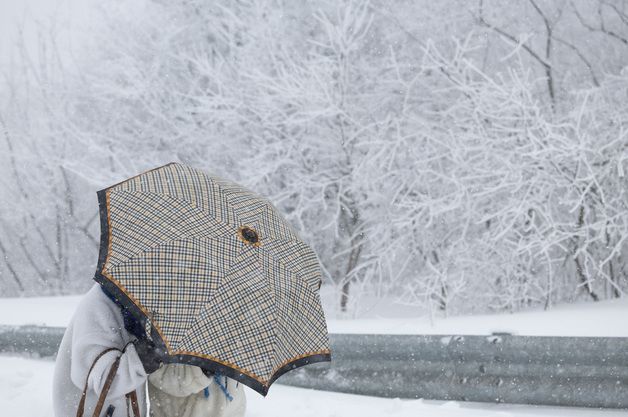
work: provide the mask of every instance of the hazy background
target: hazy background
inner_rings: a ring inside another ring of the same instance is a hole
[[[241,183],[272,200],[320,255],[325,275],[324,289],[338,308],[358,316],[378,299],[413,306],[435,314],[461,314],[489,311],[512,311],[576,301],[623,297],[627,288],[628,199],[625,173],[628,168],[628,2],[619,0],[432,1],[199,1],[89,2],[72,0],[14,2],[0,1],[0,295],[81,293],[89,286],[96,264],[98,234],[96,190],[169,161],[180,161]]]

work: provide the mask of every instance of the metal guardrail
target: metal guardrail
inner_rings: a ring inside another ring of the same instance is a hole
[[[55,357],[66,328],[60,327],[28,326],[12,326],[0,325],[0,352],[8,352],[25,353],[43,357]]]
[[[312,364],[299,371],[286,374],[279,380],[285,384],[351,393],[389,397],[567,406],[615,408],[628,408],[628,338],[598,338],[495,336],[431,336],[332,335],[332,364]]]
[[[606,408],[628,408],[628,338],[536,337],[514,336],[436,336],[331,334],[332,362],[312,364],[283,375],[277,382],[283,384],[332,391],[387,397],[509,403]],[[29,326],[13,327],[0,325],[0,351],[25,352],[42,356],[54,356],[65,329]]]

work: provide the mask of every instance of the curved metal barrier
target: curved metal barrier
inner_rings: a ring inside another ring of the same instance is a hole
[[[509,403],[606,408],[628,408],[628,338],[534,337],[502,335],[498,336],[436,336],[331,334],[332,362],[312,364],[283,375],[277,383],[315,389],[387,397]],[[0,326],[0,351],[25,352],[42,356],[54,356],[65,329],[29,326]]]
[[[52,357],[56,356],[57,351],[66,328],[58,327],[30,326],[12,326],[0,325],[0,352],[6,352],[25,353],[43,357]]]

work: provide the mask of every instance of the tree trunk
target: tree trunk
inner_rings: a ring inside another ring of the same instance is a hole
[[[345,275],[345,279],[342,287],[340,305],[342,312],[346,312],[348,302],[351,279],[348,277],[350,272],[357,266],[362,246],[359,242],[357,245],[354,245],[350,253],[349,260],[346,271]],[[353,238],[351,243],[354,243],[357,239]]]
[[[575,242],[573,252],[574,258],[574,262],[576,266],[576,272],[580,281],[590,296],[594,301],[599,301],[599,297],[593,290],[590,283],[585,274],[580,261],[579,256],[575,256],[579,247],[579,237],[575,236],[574,241]],[[584,205],[581,205],[579,209],[578,222],[578,229],[581,229],[584,223]]]

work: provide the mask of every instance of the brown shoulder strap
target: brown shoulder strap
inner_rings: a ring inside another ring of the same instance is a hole
[[[101,392],[98,400],[94,409],[93,417],[99,417],[106,398],[108,392],[115,376],[120,363],[121,355],[116,358],[116,359],[112,365],[108,374],[106,378],[105,383]]]
[[[126,395],[131,404],[131,409],[132,407],[134,417],[141,417],[140,414],[139,407],[136,390],[135,390],[127,394],[126,394]]]
[[[88,371],[84,387],[78,407],[76,417],[82,417],[84,412],[85,401],[88,388],[88,383],[89,377],[96,363],[102,356],[111,351],[120,350],[116,348],[108,348],[99,353],[94,360]],[[118,360],[119,362],[119,357]]]

